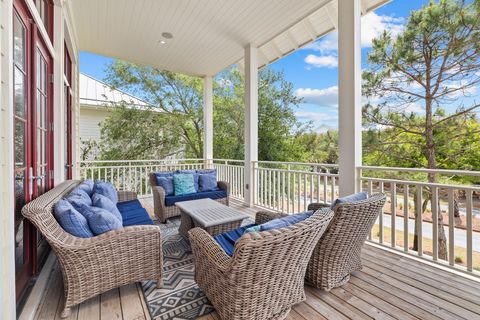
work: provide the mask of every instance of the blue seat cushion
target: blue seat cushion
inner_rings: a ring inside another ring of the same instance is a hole
[[[220,246],[225,252],[227,255],[232,256],[233,254],[235,243],[245,232],[246,229],[251,227],[255,225],[254,224],[250,224],[233,230],[222,233],[213,237],[214,239]]]
[[[315,211],[307,211],[305,212],[299,213],[280,218],[274,219],[255,227],[256,228],[252,228],[252,230],[248,230],[248,232],[255,231],[265,231],[282,228],[287,227],[294,224],[304,220],[311,216],[314,212]]]
[[[358,193],[347,196],[340,198],[338,198],[332,203],[331,208],[332,209],[337,205],[343,203],[351,202],[355,202],[365,200],[368,198],[368,193],[366,192],[358,192]]]
[[[145,208],[140,207],[140,208],[121,211],[123,221],[123,225],[124,227],[137,225],[153,225],[153,222]]]
[[[55,204],[54,209],[54,215],[57,220],[63,229],[74,236],[84,238],[88,238],[94,236],[88,224],[87,219],[72,206],[68,200],[62,199]]]
[[[172,206],[177,202],[193,200],[208,198],[214,200],[228,197],[226,191],[222,190],[218,190],[216,191],[201,192],[195,193],[187,194],[176,196],[169,196],[165,197],[165,206]]]
[[[122,202],[117,203],[117,207],[120,212],[121,213],[126,211],[138,209],[142,208],[142,206],[139,200],[138,199],[134,199],[136,200],[133,200]]]

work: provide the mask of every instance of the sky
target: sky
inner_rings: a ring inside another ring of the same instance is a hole
[[[303,121],[312,121],[314,125],[314,131],[323,132],[329,129],[336,129],[338,125],[338,63],[337,36],[336,31],[301,49],[271,64],[270,68],[284,73],[286,80],[292,83],[296,94],[303,98],[303,103],[295,111],[297,118]],[[384,6],[362,17],[362,66],[366,66],[366,58],[371,48],[371,41],[385,30],[389,31],[393,36],[402,32],[405,23],[410,11],[419,9],[430,0],[394,0]],[[102,81],[105,77],[105,69],[107,64],[113,61],[113,59],[85,52],[80,52],[80,71]]]

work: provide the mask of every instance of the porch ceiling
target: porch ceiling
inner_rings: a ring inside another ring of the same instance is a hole
[[[96,53],[162,69],[193,75],[214,75],[234,63],[243,64],[244,48],[249,42],[259,47],[259,65],[263,66],[280,58],[311,42],[336,28],[338,0],[281,0],[269,1],[247,0],[238,1],[204,0],[137,0],[71,0],[74,24],[78,38],[80,50]],[[362,0],[362,8],[365,13],[382,5],[390,0]],[[159,43],[163,32],[173,33],[173,39],[164,39],[167,43],[163,45]]]

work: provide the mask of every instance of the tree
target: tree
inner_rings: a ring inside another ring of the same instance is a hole
[[[368,56],[369,67],[364,73],[364,95],[370,98],[363,111],[366,127],[372,130],[387,128],[382,134],[382,140],[371,146],[400,161],[435,169],[442,167],[442,153],[449,154],[452,145],[479,132],[477,127],[452,125],[464,119],[473,117],[475,111],[480,105],[474,101],[467,105],[459,104],[452,108],[457,102],[459,97],[468,97],[480,82],[480,0],[471,2],[447,0],[432,1],[418,11],[412,11],[406,24],[404,32],[395,39],[387,32],[373,41],[372,50]],[[446,239],[443,227],[443,216],[439,213],[439,258],[447,259]],[[437,174],[428,174],[428,182],[437,183]],[[447,148],[441,147],[446,140],[450,141]],[[427,195],[427,200],[431,200],[431,191]]]
[[[102,159],[141,159],[162,158],[168,155],[182,150],[185,157],[203,158],[203,91],[201,79],[158,70],[154,68],[141,66],[118,60],[108,67],[106,81],[114,87],[120,88],[136,94],[152,106],[142,109],[120,106],[112,109],[112,114],[102,125]],[[301,101],[294,93],[292,84],[286,81],[282,73],[263,68],[259,73],[259,159],[284,161],[293,160],[302,149],[293,143],[294,136],[309,129],[309,124],[304,124],[296,120],[294,109]],[[237,68],[231,68],[219,74],[218,81],[214,82],[214,153],[217,158],[244,159],[244,78]]]

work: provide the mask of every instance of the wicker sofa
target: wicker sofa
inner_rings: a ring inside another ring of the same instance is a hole
[[[368,235],[385,203],[386,199],[385,194],[375,194],[365,200],[354,202],[338,204],[334,209],[335,214],[328,228],[317,244],[308,265],[306,276],[306,282],[327,291],[344,284],[349,281],[351,272],[362,269],[361,258],[361,249]],[[259,213],[263,218],[262,223],[273,219],[285,216],[285,214],[268,212],[261,212]],[[331,205],[319,203],[313,203],[308,206],[308,210],[323,210]]]
[[[65,302],[62,314],[62,318],[69,316],[72,307],[94,296],[120,286],[145,280],[157,280],[157,286],[161,286],[162,272],[162,246],[159,226],[150,225],[132,226],[112,231],[90,238],[78,238],[64,231],[53,215],[53,205],[67,195],[78,185],[79,181],[68,180],[60,184],[53,189],[29,203],[23,208],[22,213],[45,237],[55,252],[63,274]],[[136,199],[136,193],[127,191],[118,192],[119,202],[127,201]]]
[[[204,229],[196,228],[188,231],[193,253],[195,266],[195,280],[205,293],[222,319],[236,320],[257,319],[284,319],[293,305],[305,300],[304,283],[304,278],[308,262],[315,245],[327,227],[333,216],[333,211],[327,209],[318,211],[308,219],[286,228],[267,231],[246,233],[236,242],[232,258],[228,255]],[[264,214],[260,213],[256,216],[257,224],[265,220]]]
[[[161,223],[165,223],[167,219],[176,216],[180,216],[180,209],[173,205],[168,205],[166,202],[166,195],[165,191],[162,187],[157,185],[156,177],[154,172],[149,174],[149,182],[152,190],[154,206],[154,212],[156,216]],[[226,197],[219,198],[214,200],[226,205],[229,206],[230,187],[229,183],[224,181],[218,181],[218,188],[226,193]],[[201,191],[198,195],[202,195]],[[200,199],[203,197],[199,197],[196,199]],[[206,194],[204,198],[208,197]]]

